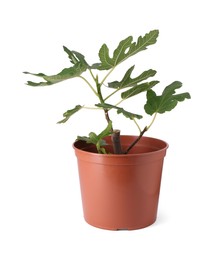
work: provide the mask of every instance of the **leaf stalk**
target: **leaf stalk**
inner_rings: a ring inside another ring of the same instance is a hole
[[[110,70],[105,76],[100,83],[100,86],[102,86],[105,81],[111,73],[112,73],[116,66],[111,69]]]
[[[151,123],[147,126],[147,130],[151,129],[150,128],[153,124],[156,118],[157,114],[157,112],[154,114],[154,118],[153,116]]]
[[[83,79],[91,89],[93,91],[96,96],[98,96],[98,94],[91,84],[90,84],[88,80],[82,76],[79,76],[79,78]]]

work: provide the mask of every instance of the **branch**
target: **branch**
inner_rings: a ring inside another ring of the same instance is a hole
[[[144,131],[141,131],[139,136],[137,138],[127,149],[124,153],[125,154],[127,154],[135,145],[141,138],[146,131],[148,130],[147,126],[142,130]]]
[[[97,97],[98,95],[98,94],[93,87],[89,82],[87,79],[82,76],[79,76],[79,78],[83,79],[91,89],[94,93]]]
[[[139,141],[146,131],[148,131],[154,122],[156,118],[157,114],[157,111],[154,115],[154,116],[150,124],[143,129],[143,131],[141,131],[139,136],[138,137],[127,149],[124,153],[125,154],[126,154],[133,148],[135,144]],[[135,122],[136,124],[136,121]]]
[[[110,69],[110,70],[105,76],[100,83],[100,86],[102,86],[105,81],[111,73],[112,73],[116,66]]]

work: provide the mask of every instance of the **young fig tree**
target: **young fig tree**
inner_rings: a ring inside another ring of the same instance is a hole
[[[161,95],[157,95],[153,89],[160,81],[150,79],[156,75],[156,70],[150,69],[142,72],[136,77],[131,77],[135,66],[131,66],[125,73],[120,81],[106,82],[108,78],[113,72],[117,66],[131,57],[147,49],[147,47],[156,43],[159,34],[159,30],[153,30],[143,36],[139,36],[137,41],[133,41],[133,37],[130,36],[121,41],[113,52],[112,56],[109,55],[109,47],[104,43],[99,50],[99,62],[89,65],[82,54],[76,51],[70,51],[67,47],[63,47],[69,58],[72,65],[68,68],[65,68],[57,74],[48,76],[42,73],[34,74],[36,73],[23,72],[43,79],[39,82],[28,81],[27,85],[34,87],[40,87],[52,85],[63,81],[77,77],[85,82],[97,99],[97,103],[91,107],[103,110],[103,114],[106,120],[106,125],[101,133],[97,134],[91,131],[88,136],[79,136],[76,138],[95,145],[98,153],[107,153],[104,147],[106,144],[104,137],[111,136],[115,154],[124,154],[129,152],[140,139],[147,130],[152,126],[157,114],[161,114],[170,111],[176,107],[178,103],[186,99],[190,99],[190,95],[188,92],[180,93],[175,92],[182,87],[182,82],[175,81],[165,87]],[[110,112],[114,110],[135,124],[139,130],[139,134],[136,140],[124,151],[120,142],[120,130],[113,128],[113,123],[110,117]],[[140,94],[146,94],[146,101],[144,105],[144,112],[153,117],[150,124],[141,128],[138,122],[143,117],[141,112],[135,114],[122,106],[124,101]],[[78,104],[68,110],[63,114],[63,118],[57,123],[64,123],[68,121],[72,115],[83,109],[88,109],[83,105]],[[120,92],[120,99],[114,104],[110,103],[111,97]],[[103,88],[107,88],[111,93],[104,97]],[[85,76],[85,71],[89,71],[90,78]],[[99,74],[107,71],[101,79]]]

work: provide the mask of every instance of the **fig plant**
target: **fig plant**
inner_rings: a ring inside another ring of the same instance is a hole
[[[182,87],[182,82],[175,81],[165,87],[161,95],[157,95],[153,89],[160,81],[154,80],[147,80],[156,75],[156,70],[151,69],[144,71],[136,77],[131,76],[135,66],[131,66],[124,74],[123,78],[119,81],[115,81],[106,83],[107,79],[113,72],[117,66],[126,60],[142,51],[147,49],[147,47],[156,43],[159,32],[158,30],[153,30],[143,36],[139,36],[134,43],[132,35],[120,41],[111,58],[109,54],[109,47],[104,43],[99,50],[99,56],[100,62],[89,65],[82,54],[76,51],[70,51],[67,47],[63,47],[69,58],[72,66],[68,68],[64,68],[62,71],[55,75],[48,76],[42,73],[35,74],[28,72],[23,73],[30,74],[41,78],[45,81],[37,82],[28,81],[27,85],[35,87],[42,86],[47,86],[61,82],[72,78],[77,77],[84,81],[87,86],[91,89],[93,94],[97,97],[97,104],[93,105],[94,108],[103,110],[107,123],[100,135],[90,131],[89,136],[78,136],[77,139],[96,145],[98,153],[106,153],[104,137],[111,135],[115,155],[116,154],[128,153],[140,139],[146,131],[148,131],[155,119],[157,114],[162,114],[175,108],[178,103],[186,99],[190,99],[190,95],[188,92],[176,94],[176,90]],[[120,130],[114,129],[110,114],[111,110],[116,110],[118,114],[121,114],[128,119],[133,121],[139,130],[139,134],[135,141],[123,152],[120,140]],[[144,105],[144,110],[147,114],[152,116],[151,123],[143,128],[140,127],[138,122],[142,117],[141,113],[137,114],[125,109],[121,105],[124,101],[142,93],[146,93],[146,101]],[[72,115],[83,109],[87,109],[88,107],[79,104],[67,111],[63,115],[63,119],[57,123],[64,123],[68,121]],[[120,91],[120,100],[115,104],[111,104],[110,98]],[[110,90],[110,94],[104,96],[103,92],[103,88]],[[99,71],[106,71],[106,74],[100,79]],[[87,70],[89,73],[90,79],[84,75]]]

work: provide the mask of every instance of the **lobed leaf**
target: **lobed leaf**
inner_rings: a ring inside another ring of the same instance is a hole
[[[80,105],[76,105],[75,108],[71,109],[72,110],[67,110],[63,115],[64,117],[65,118],[58,122],[59,123],[64,123],[68,121],[70,117],[84,107]]]
[[[143,81],[149,78],[149,77],[153,77],[156,73],[156,71],[151,69],[143,72],[139,76],[135,78],[131,78],[131,74],[134,68],[134,66],[133,66],[129,69],[128,69],[123,78],[120,82],[116,81],[109,83],[108,82],[108,87],[117,89],[121,89],[134,86]]]
[[[126,117],[132,120],[135,118],[140,119],[142,118],[142,116],[134,113],[129,112],[120,107],[115,106],[110,104],[104,103],[102,104],[96,104],[97,107],[99,107],[110,110],[111,109],[116,109],[118,114],[122,114]]]
[[[69,57],[72,64],[76,64],[78,61],[78,60],[75,56],[73,52],[69,50],[66,46],[63,46],[64,51],[68,54],[68,58]]]
[[[156,42],[159,32],[158,30],[153,30],[143,36],[139,36],[137,40],[137,42],[132,42],[134,37],[130,36],[120,42],[117,48],[114,50],[112,59],[109,55],[109,49],[107,45],[103,44],[99,52],[99,57],[101,62],[99,66],[97,68],[100,70],[107,70],[112,68],[119,64],[128,58],[134,55],[143,50],[147,49],[148,46],[153,44],[156,43]]]
[[[86,61],[84,55],[83,55],[80,53],[76,51],[70,51],[67,47],[63,46],[64,51],[68,54],[68,56],[70,59],[71,63],[76,64],[80,62],[82,65],[83,67],[83,65],[87,68],[91,68],[91,66],[89,66],[89,65]]]
[[[143,83],[139,85],[137,85],[122,93],[121,94],[122,99],[126,99],[136,95],[142,92],[144,92],[150,89],[155,86],[155,85],[159,83],[159,81],[153,81],[149,82]]]
[[[175,81],[165,88],[163,92],[162,91],[162,95],[158,96],[156,94],[153,90],[148,90],[147,93],[147,101],[144,107],[146,113],[150,115],[154,114],[155,113],[161,113],[161,114],[171,110],[175,108],[179,101],[180,102],[186,100],[184,99],[189,99],[191,98],[189,93],[187,92],[175,95],[176,91],[176,89],[179,89],[182,85],[182,83],[178,81]]]
[[[55,75],[48,76],[42,73],[34,74],[36,73],[24,72],[24,73],[39,77],[44,79],[46,81],[40,82],[35,82],[29,81],[28,80],[27,85],[32,86],[45,86],[50,85],[69,79],[79,76],[86,70],[89,66],[85,60],[83,55],[78,52],[74,51],[70,51],[69,49],[64,46],[64,50],[68,55],[70,59],[72,64],[74,64],[72,67],[63,69],[62,71]]]

